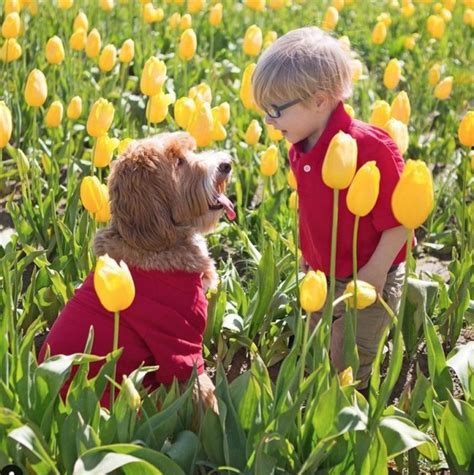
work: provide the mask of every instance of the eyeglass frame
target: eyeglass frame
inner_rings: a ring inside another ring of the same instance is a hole
[[[279,106],[272,104],[271,103],[271,108],[275,110],[277,114],[270,113],[266,110],[264,110],[267,116],[273,119],[277,119],[281,117],[281,112],[286,109],[303,101],[301,100],[303,99],[296,99],[280,106]]]

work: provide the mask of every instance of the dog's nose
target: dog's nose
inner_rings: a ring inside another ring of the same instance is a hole
[[[229,174],[232,168],[231,163],[227,162],[223,162],[219,165],[218,170],[219,172],[225,174]]]

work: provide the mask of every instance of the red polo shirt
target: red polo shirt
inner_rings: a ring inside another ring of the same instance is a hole
[[[375,160],[381,176],[379,197],[372,212],[360,219],[358,232],[357,255],[359,269],[367,263],[378,244],[383,231],[401,225],[394,216],[391,207],[391,196],[403,169],[404,162],[396,145],[385,131],[379,128],[351,118],[346,112],[341,101],[335,109],[318,141],[309,152],[304,153],[300,142],[293,145],[289,151],[290,165],[295,175],[298,185],[300,236],[300,244],[303,256],[313,269],[321,270],[328,275],[330,271],[330,256],[333,202],[333,190],[325,185],[322,179],[322,164],[330,142],[336,133],[342,131],[349,134],[357,141],[358,150],[357,169],[368,161]],[[340,191],[339,198],[336,262],[336,278],[346,278],[352,275],[352,240],[355,217],[348,209],[346,203],[347,189]],[[405,248],[404,245],[392,264],[396,264],[405,261]]]
[[[136,290],[136,296],[131,306],[120,314],[120,325],[118,347],[123,347],[123,351],[117,365],[116,379],[119,385],[122,381],[122,375],[128,375],[140,366],[142,362],[146,365],[159,365],[158,371],[147,375],[144,381],[145,385],[155,389],[161,383],[170,384],[175,376],[179,381],[188,380],[195,365],[199,374],[203,372],[204,366],[202,355],[202,338],[206,323],[207,311],[207,300],[203,291],[200,273],[189,273],[180,271],[164,272],[154,270],[148,271],[136,268],[130,268]],[[114,315],[103,308],[96,294],[93,283],[92,272],[67,304],[55,322],[40,352],[39,361],[43,360],[47,345],[51,346],[51,354],[70,354],[83,352],[90,327],[94,326],[94,339],[91,353],[102,356],[112,352]],[[90,364],[89,378],[95,376],[104,362]],[[101,401],[103,406],[109,406],[109,384]],[[66,396],[69,384],[69,380],[61,391],[62,397]]]

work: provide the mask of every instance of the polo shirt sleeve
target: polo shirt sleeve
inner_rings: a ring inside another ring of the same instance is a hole
[[[391,204],[391,197],[404,167],[404,161],[395,143],[388,137],[386,139],[378,140],[374,150],[374,156],[369,159],[375,160],[381,175],[379,195],[375,206],[369,216],[375,229],[380,232],[399,226],[400,224],[393,214]]]

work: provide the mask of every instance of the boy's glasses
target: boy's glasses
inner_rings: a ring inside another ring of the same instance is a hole
[[[302,101],[300,100],[302,99],[298,99],[291,101],[280,106],[274,105],[272,104],[269,109],[265,109],[265,112],[270,118],[277,119],[281,116],[281,112],[286,109]]]

